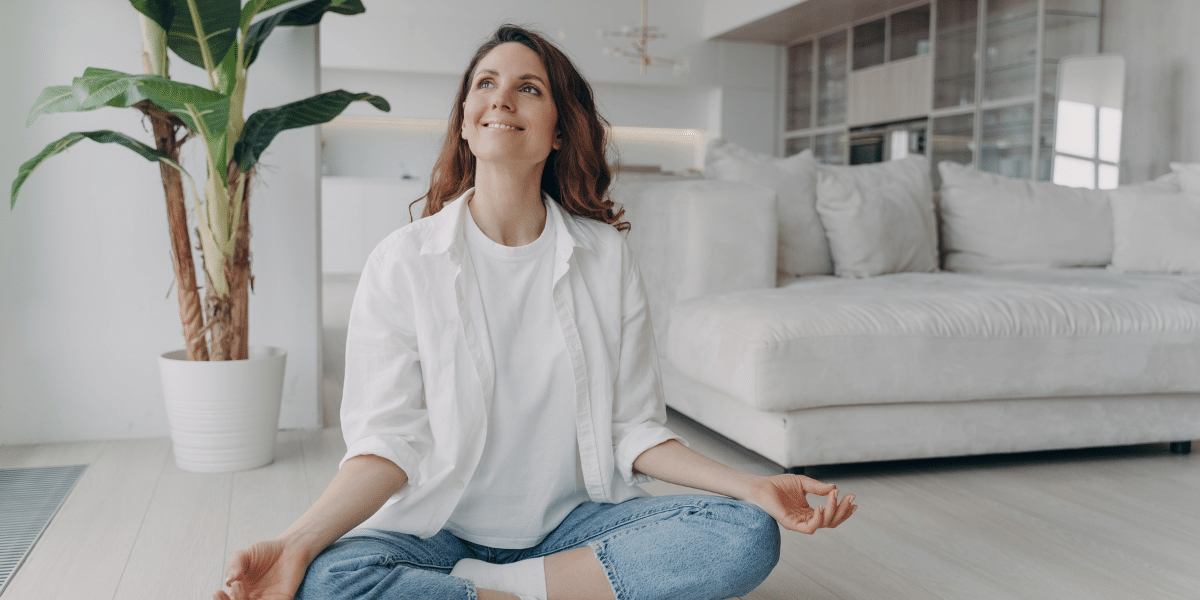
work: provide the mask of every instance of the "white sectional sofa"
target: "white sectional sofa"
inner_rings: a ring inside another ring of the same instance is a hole
[[[647,284],[668,406],[789,469],[843,463],[1172,441],[1172,451],[1185,453],[1200,435],[1200,189],[1181,190],[1178,175],[1108,193],[1006,179],[950,163],[939,166],[944,181],[936,207],[922,156],[865,167],[819,167],[807,154],[781,159],[759,156],[718,141],[710,151],[706,175],[726,180],[624,184],[615,193],[633,227],[629,237]]]

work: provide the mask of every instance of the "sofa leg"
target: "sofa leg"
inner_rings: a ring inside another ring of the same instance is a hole
[[[1178,442],[1170,442],[1170,452],[1173,454],[1189,454],[1191,451],[1191,441],[1182,441]]]
[[[802,466],[792,467],[786,469],[785,472],[789,474],[800,475],[802,476],[806,474],[806,468]],[[1174,446],[1171,447],[1174,448]]]

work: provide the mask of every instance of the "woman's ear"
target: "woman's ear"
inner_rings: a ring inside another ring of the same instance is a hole
[[[552,147],[555,151],[561,149],[563,139],[562,136],[561,130],[557,129],[555,131],[555,137],[552,143]]]

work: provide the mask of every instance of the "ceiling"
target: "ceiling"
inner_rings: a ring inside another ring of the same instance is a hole
[[[717,35],[713,39],[759,42],[786,43],[802,39],[833,28],[881,14],[892,9],[920,4],[911,0],[801,0],[796,4],[758,20]]]

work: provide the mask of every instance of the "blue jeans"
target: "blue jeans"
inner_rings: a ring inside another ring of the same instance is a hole
[[[448,575],[456,562],[467,557],[498,564],[545,556],[584,546],[590,546],[601,563],[618,600],[695,599],[720,599],[747,594],[765,579],[779,560],[780,528],[770,516],[754,505],[719,496],[691,495],[636,498],[619,504],[583,503],[538,545],[524,549],[496,549],[461,540],[444,530],[429,539],[380,530],[359,530],[346,535],[324,551],[312,562],[296,598],[302,600],[325,600],[476,599],[475,587],[467,580]]]

